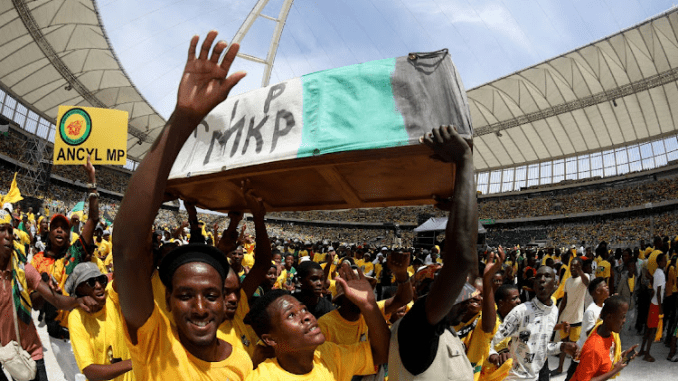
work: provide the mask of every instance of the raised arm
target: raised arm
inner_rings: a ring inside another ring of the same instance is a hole
[[[422,142],[433,149],[437,157],[443,161],[456,164],[452,169],[452,176],[455,180],[453,196],[450,202],[439,205],[450,211],[446,231],[446,244],[443,251],[443,259],[445,264],[426,299],[426,314],[429,324],[436,325],[448,314],[465,283],[468,274],[477,272],[477,259],[475,247],[477,240],[477,206],[471,141],[457,133],[456,129],[450,126],[442,126],[421,138]]]
[[[190,134],[207,114],[217,105],[226,99],[230,90],[245,74],[240,72],[227,76],[231,64],[235,58],[239,48],[238,44],[233,44],[226,54],[220,65],[218,61],[221,54],[227,46],[226,42],[220,41],[215,45],[211,57],[208,57],[218,32],[210,31],[205,39],[198,57],[196,57],[196,49],[199,37],[195,35],[191,40],[187,62],[179,87],[176,108],[162,131],[130,180],[127,190],[115,219],[116,233],[113,238],[114,255],[116,278],[119,282],[120,305],[132,341],[136,343],[136,331],[149,319],[154,307],[153,295],[150,278],[137,276],[139,274],[150,273],[153,264],[152,257],[152,248],[148,233],[163,200],[168,176],[175,159]]]
[[[205,244],[205,238],[202,234],[202,229],[200,228],[195,205],[191,202],[184,200],[184,205],[187,211],[188,216],[188,220],[190,227],[190,235],[189,243],[194,243]]]
[[[85,244],[89,245],[93,243],[93,239],[95,228],[99,221],[99,195],[96,188],[96,182],[95,169],[90,160],[89,154],[87,158],[87,163],[83,166],[87,174],[89,183],[87,187],[88,189],[88,195],[89,205],[88,218],[83,228],[81,237]]]
[[[91,312],[91,307],[95,307],[97,304],[95,300],[89,296],[74,298],[76,297],[66,296],[56,291],[56,284],[54,288],[49,286],[46,282],[42,281],[38,284],[36,290],[42,298],[54,306],[58,310],[71,310],[78,307],[82,308],[85,312]]]
[[[410,264],[410,253],[393,252],[388,255],[387,262],[387,266],[395,276],[397,285],[396,294],[385,302],[385,314],[390,314],[409,303],[413,297],[413,290],[407,270]]]
[[[254,265],[243,281],[242,288],[248,298],[251,298],[257,288],[265,279],[268,271],[271,265],[272,257],[272,253],[270,241],[266,230],[264,218],[266,211],[264,205],[263,200],[255,194],[253,190],[249,188],[249,179],[242,184],[243,194],[249,208],[253,215],[253,219],[255,227],[256,241],[255,251],[256,255]]]
[[[496,322],[496,309],[492,284],[492,280],[494,276],[502,267],[505,256],[503,249],[500,245],[496,253],[493,252],[489,254],[483,276],[483,293],[482,316],[482,328],[485,333],[491,333],[494,329]]]
[[[347,262],[343,262],[339,270],[340,276],[335,280],[340,283],[345,292],[345,296],[359,308],[368,327],[368,336],[372,352],[374,366],[388,362],[388,356],[390,337],[391,333],[382,314],[377,306],[375,297],[371,286],[360,269],[359,267],[357,276]]]
[[[243,213],[239,211],[230,211],[228,214],[229,219],[229,223],[228,227],[224,231],[221,237],[218,241],[217,248],[227,255],[231,252],[236,249],[239,242],[239,234],[237,230],[238,225],[243,217]],[[215,241],[216,239],[216,229],[215,231]]]

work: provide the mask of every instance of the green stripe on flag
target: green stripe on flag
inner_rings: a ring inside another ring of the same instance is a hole
[[[391,82],[391,78],[395,68],[395,59],[382,60],[309,74],[302,77],[304,107],[302,140],[297,157],[305,157],[336,152],[382,148],[409,144],[403,117],[396,108]]]

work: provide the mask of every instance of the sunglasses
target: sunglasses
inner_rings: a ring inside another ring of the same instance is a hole
[[[84,282],[92,288],[95,288],[97,282],[101,284],[101,286],[105,288],[107,285],[108,281],[108,277],[105,275],[101,275],[96,277],[90,278]]]

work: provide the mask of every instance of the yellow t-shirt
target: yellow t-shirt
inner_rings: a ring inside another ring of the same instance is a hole
[[[108,294],[105,307],[100,311],[94,314],[90,314],[78,308],[71,311],[68,317],[70,338],[73,350],[79,369],[82,370],[92,364],[103,365],[111,364],[111,357],[126,360],[130,359],[130,354],[124,339],[122,317],[119,307],[119,301],[118,294],[114,291],[109,283],[107,290]],[[130,381],[135,380],[134,373],[130,371],[113,379],[119,381]]]
[[[236,312],[233,320],[227,320],[220,325],[217,334],[218,338],[228,342],[230,344],[243,350],[251,357],[252,357],[258,338],[257,336],[251,327],[243,322],[244,318],[250,310],[247,298],[245,293],[241,288],[240,293],[240,298]]]
[[[598,265],[596,269],[596,277],[604,278],[608,278],[610,277],[610,273],[611,265],[608,261],[604,260],[601,260]]]
[[[20,239],[20,243],[23,245],[28,245],[31,243],[30,236],[25,232],[21,230],[17,229],[15,229],[16,233],[17,231]]]
[[[114,271],[113,260],[113,255],[111,251],[107,256],[104,261],[104,266],[108,267],[106,268],[110,267],[110,272],[112,272]]]
[[[160,313],[156,303],[152,314],[142,327],[137,330],[137,344],[133,346],[125,323],[125,339],[131,356],[135,377],[140,380],[201,380],[205,381],[244,380],[251,372],[253,366],[250,358],[245,351],[236,346],[232,346],[232,353],[227,359],[216,362],[207,362],[199,359],[190,354],[183,346],[179,340],[177,332],[170,324],[166,317]]]
[[[324,262],[327,254],[325,253],[314,253],[314,255],[312,259],[315,262],[319,263]]]
[[[101,242],[97,242],[95,238],[94,242],[97,247],[96,251],[95,253],[97,257],[103,260],[105,260],[111,252],[111,250],[112,244],[103,239],[102,240]]]
[[[71,231],[70,236],[71,236],[71,240],[70,244],[72,245],[79,239],[80,235],[78,233]]]
[[[245,253],[248,254],[252,255],[254,251],[255,247],[255,243],[246,243],[242,245],[245,250]]]
[[[317,322],[319,327],[323,333],[327,342],[331,342],[337,344],[347,345],[361,342],[368,341],[368,327],[361,313],[359,320],[351,322],[340,316],[339,310],[335,309],[319,318]]]
[[[492,333],[485,333],[482,328],[482,313],[479,313],[476,326],[464,337],[461,340],[466,348],[467,356],[474,370],[474,381],[479,379],[483,364],[488,356],[492,339],[498,328],[496,322]],[[463,332],[463,329],[466,324],[462,323],[454,328],[459,333]],[[471,324],[476,318],[470,320],[469,324]]]
[[[164,285],[160,279],[157,269],[153,274],[151,278],[151,283],[153,291],[153,296],[155,302],[159,308],[160,312],[166,317],[171,324],[173,324],[173,319],[172,315],[168,309],[166,303],[166,289]]]
[[[326,381],[350,381],[354,375],[364,375],[373,374],[377,371],[374,366],[369,341],[351,345],[338,345],[327,341],[315,350],[313,362],[313,370],[305,375],[295,375],[287,372],[279,365],[276,359],[268,359],[259,365],[246,380],[251,381],[260,380],[273,381],[286,381],[290,380],[303,381],[321,380]]]
[[[254,255],[252,254],[247,254],[247,253],[243,255],[242,263],[241,263],[243,267],[249,267],[250,269],[254,266],[255,260]]]
[[[319,327],[325,336],[327,342],[332,342],[336,344],[345,345],[353,344],[369,340],[368,333],[368,327],[361,313],[360,319],[353,322],[346,320],[339,314],[339,310],[335,309],[319,318],[317,322]],[[376,302],[378,309],[387,321],[390,316],[385,314],[385,308],[386,300],[381,300]]]
[[[371,262],[365,262],[364,264],[363,273],[366,274],[367,274],[374,270],[374,264]],[[374,275],[373,273],[372,276]]]

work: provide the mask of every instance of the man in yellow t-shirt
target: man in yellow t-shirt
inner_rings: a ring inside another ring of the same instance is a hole
[[[339,345],[326,341],[325,337],[313,315],[296,299],[284,290],[273,290],[255,302],[245,322],[250,323],[263,342],[274,349],[275,358],[267,360],[259,365],[247,380],[259,380],[264,379],[268,381],[297,379],[301,377],[310,380],[326,380],[349,381],[355,375],[367,375],[375,372],[375,366],[387,362],[390,332],[375,301],[371,286],[365,277],[360,274],[356,275],[347,263],[343,263],[338,280],[344,290],[344,295],[360,309],[368,327],[368,341],[351,345]]]
[[[106,241],[103,237],[104,229],[100,225],[96,227],[94,234],[94,243],[96,246],[96,256],[103,261],[105,261],[111,251],[111,246],[110,242]]]
[[[177,106],[160,135],[130,180],[126,192],[115,218],[116,234],[113,238],[115,272],[125,330],[125,339],[132,359],[134,376],[142,380],[244,380],[252,369],[252,364],[246,352],[216,337],[218,328],[225,318],[224,283],[228,274],[229,266],[225,254],[215,247],[202,244],[183,245],[169,252],[163,259],[158,270],[161,281],[165,285],[167,306],[175,324],[171,326],[168,319],[161,314],[153,298],[151,278],[154,268],[148,237],[164,196],[168,176],[180,149],[201,120],[217,105],[226,99],[229,91],[245,74],[240,72],[227,76],[230,66],[237,54],[240,45],[232,43],[220,64],[218,59],[228,46],[222,40],[212,47],[218,32],[210,30],[200,49],[196,49],[199,37],[195,36],[191,39],[187,63],[179,86]],[[263,202],[243,185],[243,195],[248,207],[255,216],[255,225],[264,224],[262,212],[260,220],[256,211],[264,210]]]
[[[69,328],[71,343],[76,361],[81,372],[90,380],[99,379],[122,381],[131,381],[135,379],[131,370],[132,364],[123,333],[122,317],[119,308],[118,294],[111,285],[106,287],[109,279],[90,263],[80,263],[66,282],[66,290],[69,294],[81,297],[88,296],[94,299],[98,303],[92,312],[88,313],[80,309],[73,310],[68,316]]]
[[[367,340],[368,334],[367,325],[358,307],[345,297],[343,289],[339,284],[339,291],[334,301],[341,307],[322,316],[318,320],[318,325],[325,336],[326,340],[337,344],[354,344]],[[395,296],[377,303],[385,319],[400,308],[408,304],[412,299],[413,291],[407,271],[410,260],[409,253],[397,252],[389,254],[388,267],[396,277],[398,286]]]
[[[219,327],[217,334],[218,337],[234,346],[244,350],[251,357],[253,357],[258,338],[251,327],[243,322],[244,319],[250,309],[248,299],[248,295],[241,287],[241,283],[239,278],[231,268],[225,282],[225,292],[226,309],[225,320]]]

